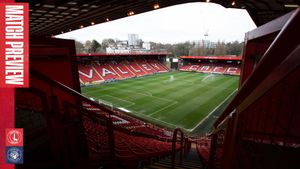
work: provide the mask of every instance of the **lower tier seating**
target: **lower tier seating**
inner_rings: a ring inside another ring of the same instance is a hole
[[[146,59],[148,60],[140,59],[138,59],[134,60],[124,60],[120,62],[112,61],[101,63],[98,62],[86,64],[79,63],[79,70],[80,80],[81,84],[87,84],[100,83],[108,81],[125,79],[127,78],[143,76],[151,74],[165,72],[169,71],[169,69],[162,63],[157,60],[153,59]]]
[[[165,157],[171,154],[172,150],[172,142],[165,141],[166,139],[153,138],[153,131],[148,128],[149,133],[146,134],[149,136],[143,135],[139,135],[128,130],[117,125],[112,132],[113,138],[113,143],[109,140],[109,129],[104,121],[103,122],[100,114],[99,118],[90,118],[86,116],[83,116],[83,124],[90,156],[100,160],[109,162],[113,163],[115,159],[120,167],[125,168],[136,168],[144,163],[150,163],[153,159],[157,159],[161,157]],[[114,154],[111,149],[112,148],[111,144],[115,144],[114,145]],[[181,146],[177,143],[176,147],[177,151]],[[122,117],[118,117],[119,120]],[[138,122],[133,122],[136,124]]]
[[[236,75],[240,75],[240,65],[232,64],[228,64],[206,63],[207,64],[203,63],[205,64],[189,64],[181,67],[179,70],[184,71],[194,71],[204,73],[210,73],[221,74]]]
[[[119,110],[114,110],[114,112],[115,114],[111,116],[113,124],[127,129],[131,131],[135,131],[140,133],[144,133],[148,134],[155,135],[161,138],[169,138],[170,136],[170,131],[165,129],[159,128],[151,124],[145,122],[141,120],[128,116],[122,112],[117,111]],[[96,108],[89,104],[85,103],[83,105],[86,109],[94,112],[98,114],[103,114],[103,113],[100,109]]]
[[[197,141],[197,150],[198,154],[202,159],[202,161],[206,166],[209,160],[209,153],[211,142],[211,138],[207,137],[202,137],[198,140]]]

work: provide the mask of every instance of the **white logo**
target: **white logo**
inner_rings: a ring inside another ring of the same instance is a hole
[[[17,144],[21,143],[22,139],[22,133],[16,130],[12,130],[8,132],[7,135],[7,140],[9,143],[14,145]]]

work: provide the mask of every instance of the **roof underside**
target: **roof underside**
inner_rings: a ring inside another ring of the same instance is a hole
[[[48,36],[55,35],[89,26],[92,24],[97,24],[129,16],[128,12],[132,11],[136,14],[154,10],[154,4],[159,4],[160,8],[166,7],[174,5],[192,2],[202,2],[198,0],[93,0],[89,1],[83,0],[29,0],[30,6],[30,35],[37,35]],[[232,7],[232,0],[210,0],[210,2],[216,3],[229,8],[237,8],[246,9],[249,13],[256,25],[259,26],[292,10],[296,8],[288,8],[284,6],[287,4],[300,4],[300,0],[235,0],[235,5]],[[28,0],[15,0],[18,2],[28,2]]]
[[[104,53],[90,54],[77,54],[77,57],[113,57],[118,56],[122,57],[133,56],[141,57],[139,56],[166,56],[171,53],[166,52],[162,52],[160,53],[111,53],[113,54],[108,53]]]
[[[237,57],[227,56],[182,56],[179,58],[183,59],[187,59],[200,60],[221,60],[232,61],[236,60],[234,61],[242,61],[242,57],[241,56]]]

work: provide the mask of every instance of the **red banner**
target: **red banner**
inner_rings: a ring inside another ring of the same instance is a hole
[[[0,43],[0,88],[19,88],[28,87],[29,82],[28,59],[29,36],[28,33],[28,4],[24,3],[0,3],[0,38],[1,36]]]
[[[13,0],[0,0],[0,112],[0,169],[13,169],[15,164],[23,164],[23,129],[14,129],[15,125],[15,119],[14,92],[14,88],[19,87],[29,87],[29,74],[28,70],[29,66],[28,53],[29,44],[28,15],[28,3],[13,3]]]

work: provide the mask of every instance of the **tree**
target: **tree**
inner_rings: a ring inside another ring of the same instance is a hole
[[[112,46],[116,47],[116,43],[114,39],[108,38],[110,39],[103,39],[101,45],[102,50],[105,51],[106,51],[106,49],[107,47]]]
[[[169,56],[173,57],[174,51],[174,45],[170,44],[165,44],[153,42],[150,42],[151,50],[153,52],[168,52],[173,53]]]
[[[100,51],[101,49],[101,45],[97,42],[99,41],[93,40],[92,39],[91,46],[91,53],[96,53]]]
[[[222,42],[218,41],[216,44],[214,52],[214,55],[226,55],[226,46],[224,42]]]
[[[213,42],[206,40],[196,42],[192,42],[188,41],[183,43],[169,44],[165,44],[153,42],[150,42],[151,46],[151,52],[169,52],[171,53],[170,57],[177,57],[186,55],[190,55],[194,56],[199,55],[241,55],[244,43],[236,41],[226,43],[222,41]],[[105,52],[107,47],[117,47],[117,42],[111,38],[101,40],[101,44],[95,40],[90,41],[90,40],[86,41],[84,45],[80,42],[76,41],[75,43],[76,47],[76,53],[96,53]],[[119,44],[122,41],[118,41]],[[142,42],[142,40],[139,41]]]
[[[84,47],[87,53],[91,53],[91,48],[92,42],[89,40],[87,40],[84,45]]]
[[[226,52],[226,54],[229,55],[241,55],[243,47],[243,43],[237,42],[239,41],[233,41],[235,42],[230,42],[226,44],[226,49],[227,47]]]
[[[192,45],[191,46],[190,42],[187,42],[183,43],[178,43],[174,45],[174,56],[176,57],[180,56],[184,56],[189,55],[189,50]]]
[[[75,45],[76,51],[77,54],[84,53],[85,53],[85,49],[83,43],[82,43],[79,41],[75,41]]]

